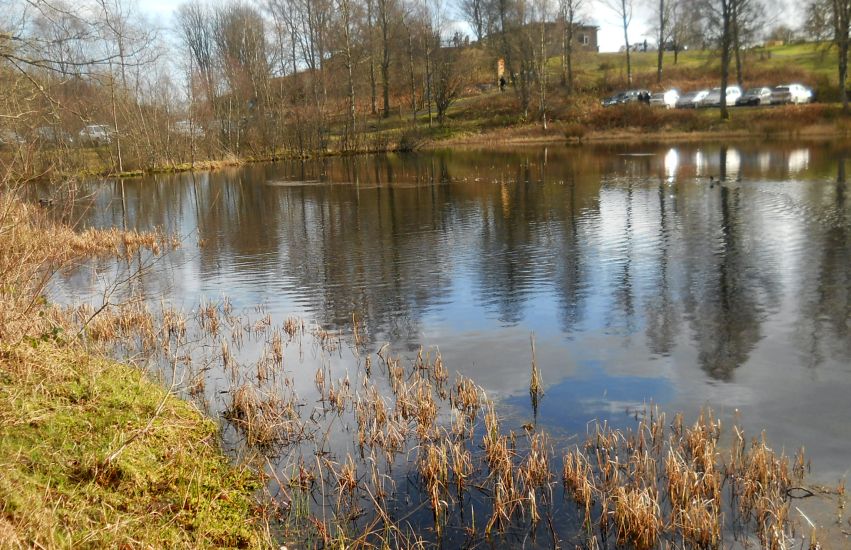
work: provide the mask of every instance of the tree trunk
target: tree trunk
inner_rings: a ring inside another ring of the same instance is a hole
[[[352,145],[349,141],[354,142],[356,117],[355,98],[355,93],[353,75],[353,62],[351,50],[350,29],[350,21],[351,17],[350,10],[350,0],[343,0],[339,3],[343,13],[344,31],[344,58],[348,81],[348,96],[349,104],[347,136],[347,150]]]
[[[838,62],[838,73],[840,100],[842,104],[843,111],[847,113],[849,110],[849,100],[847,90],[847,78],[849,43],[848,35],[846,34],[839,45],[838,52],[839,57]]]
[[[844,113],[848,113],[849,109],[849,100],[847,92],[847,78],[849,43],[849,26],[851,23],[851,2],[848,0],[833,0],[833,17],[835,29],[835,33],[834,40],[837,46],[838,54],[838,82],[840,98]]]
[[[116,142],[119,172],[123,172],[123,161],[121,145],[120,132],[117,115],[114,77],[111,73],[110,78],[111,102],[113,122]],[[110,71],[112,68],[110,63],[110,65]]]
[[[389,23],[388,4],[388,0],[378,0],[379,13],[382,35],[382,51],[381,68],[383,103],[383,118],[388,118],[390,114],[389,87],[390,49]]]
[[[574,75],[572,65],[572,50],[573,34],[572,30],[568,33],[567,50],[567,85],[568,93],[572,93],[574,88]]]
[[[628,30],[629,22],[627,10],[627,0],[621,0],[621,13],[626,51],[627,77],[628,85],[632,87],[632,74],[631,67],[630,46],[628,36]]]
[[[546,104],[546,65],[547,63],[546,48],[545,16],[541,15],[540,32],[540,72],[539,76],[540,100],[540,108],[541,118],[544,130],[547,130]]]
[[[665,0],[659,0],[659,34],[657,58],[657,84],[661,84],[662,79],[663,63],[664,42],[665,36],[665,17],[664,13],[665,5]]]
[[[738,8],[732,17],[733,41],[733,46],[735,54],[736,70],[737,83],[740,88],[743,88],[744,84],[743,75],[743,66],[742,57],[739,39],[739,20]]]
[[[377,114],[377,102],[375,64],[373,14],[372,10],[373,4],[373,0],[367,0],[366,4],[367,8],[367,34],[368,32],[367,46],[369,53],[369,74],[371,101],[371,115]]]
[[[431,60],[431,53],[432,47],[430,33],[427,37],[427,41],[425,49],[426,71],[426,98],[428,117],[428,125],[430,129],[433,125],[432,106],[432,72],[433,72]]]
[[[721,70],[720,105],[720,116],[723,121],[729,119],[729,114],[726,102],[726,92],[728,83],[730,58],[731,38],[731,19],[733,11],[733,4],[736,0],[721,0],[722,12],[722,47]]]
[[[409,67],[409,76],[410,96],[411,114],[413,123],[416,123],[416,95],[414,63],[414,58],[412,32],[409,27],[408,32],[408,45]]]
[[[567,24],[564,12],[561,15],[562,21],[561,52],[561,85],[567,87],[567,62],[566,58],[567,48]]]

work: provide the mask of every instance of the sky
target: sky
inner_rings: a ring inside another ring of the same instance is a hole
[[[589,11],[593,12],[593,16],[587,16],[589,22],[599,26],[598,41],[602,52],[618,51],[623,44],[623,35],[619,18],[613,11],[599,3],[595,2]],[[156,25],[166,28],[171,27],[173,13],[180,4],[180,0],[138,0],[139,9],[151,17]],[[640,42],[647,38],[649,43],[653,41],[651,35],[649,20],[651,16],[651,10],[636,6],[632,22],[629,30],[630,42],[635,43]],[[465,23],[458,21],[458,28],[469,28]],[[453,12],[450,8],[450,17]]]

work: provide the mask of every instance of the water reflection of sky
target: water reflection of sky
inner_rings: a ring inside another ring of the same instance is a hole
[[[766,427],[788,446],[803,444],[822,460],[822,471],[837,473],[851,466],[851,428],[842,421],[851,411],[846,396],[851,390],[851,305],[851,215],[844,185],[836,182],[842,147],[787,145],[714,145],[523,149],[516,151],[461,151],[259,165],[209,174],[126,181],[122,204],[119,183],[94,184],[87,219],[94,225],[164,226],[191,237],[143,281],[146,292],[191,308],[203,296],[213,299],[227,295],[238,309],[264,303],[277,322],[297,313],[328,327],[343,326],[357,310],[374,349],[386,341],[408,354],[421,345],[439,347],[449,369],[470,376],[521,418],[529,416],[528,389],[531,332],[535,334],[538,360],[546,386],[538,420],[560,431],[583,430],[590,418],[615,418],[647,400],[692,413],[706,403],[727,413],[739,408],[752,426]],[[81,274],[64,276],[64,291],[85,297],[104,282]],[[353,180],[362,185],[328,185]]]

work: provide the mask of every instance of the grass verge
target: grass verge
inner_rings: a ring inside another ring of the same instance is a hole
[[[136,368],[89,355],[77,347],[43,342],[0,347],[0,482],[0,548],[36,547],[47,548],[107,547],[114,548],[240,547],[251,548],[266,546],[265,532],[253,494],[260,484],[252,471],[231,467],[217,445],[217,426],[186,402],[172,396]]]

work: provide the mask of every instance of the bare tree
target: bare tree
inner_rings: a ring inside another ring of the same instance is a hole
[[[222,106],[224,130],[228,145],[238,152],[244,142],[247,122],[253,119],[255,130],[261,132],[265,130],[266,108],[268,101],[268,83],[270,78],[267,52],[265,24],[261,14],[257,9],[249,5],[233,3],[217,8],[213,23],[213,39],[218,67],[223,77],[223,82],[227,87],[226,106]]]
[[[658,45],[657,50],[657,85],[662,81],[664,53],[671,36],[671,24],[676,6],[675,0],[659,0],[656,6],[657,40]]]
[[[813,0],[807,4],[806,8],[805,19],[801,26],[801,30],[806,37],[815,42],[820,42],[830,40],[834,37],[834,31],[832,14],[834,9],[833,4],[833,0]]]
[[[374,5],[376,0],[366,0],[367,19],[366,24],[367,24],[366,31],[367,41],[366,45],[368,53],[369,65],[370,101],[371,114],[377,114],[377,97],[376,88],[375,61],[376,56],[374,43],[375,33]]]
[[[537,72],[539,95],[539,115],[544,129],[547,130],[546,96],[548,51],[547,50],[547,35],[546,31],[549,14],[548,5],[548,0],[537,0],[535,7],[535,15],[537,16],[539,25],[539,42]]]
[[[694,11],[689,9],[686,0],[667,0],[668,4],[671,8],[670,13],[669,34],[674,55],[674,65],[678,64],[678,57],[680,52],[690,43],[695,27],[695,22],[699,21],[699,17],[695,18]]]
[[[490,0],[460,0],[458,4],[458,8],[461,19],[468,23],[472,29],[478,42],[482,43],[490,29],[490,16],[493,11]]]
[[[201,82],[205,100],[212,109],[216,95],[216,84],[213,27],[213,14],[206,6],[197,1],[181,4],[175,15],[177,30],[182,44],[188,51],[192,58],[193,73],[197,72]],[[191,74],[189,79],[194,79],[196,74]]]
[[[380,63],[382,82],[383,109],[382,116],[386,119],[390,114],[390,71],[392,30],[391,23],[395,6],[395,0],[376,0],[378,11],[377,15],[381,36],[382,53]]]
[[[576,28],[580,21],[580,14],[584,4],[584,0],[559,0],[559,15],[562,26],[562,83],[566,85],[568,93],[572,92],[574,87],[573,56],[574,36]]]
[[[355,133],[356,112],[355,101],[355,91],[353,73],[354,58],[353,56],[352,33],[353,4],[352,0],[337,0],[336,5],[340,16],[344,39],[342,52],[344,64],[347,74],[348,110],[348,116],[346,130],[346,147],[347,149]]]
[[[769,22],[766,18],[767,11],[760,0],[736,0],[734,7],[735,11],[732,23],[732,45],[735,56],[737,82],[740,87],[744,87],[744,58],[747,48],[758,35],[759,31],[767,27]]]
[[[628,31],[632,20],[633,12],[633,0],[603,0],[604,5],[612,11],[616,13],[621,22],[623,31],[626,60],[627,70],[627,77],[628,85],[632,86],[632,72],[630,52],[631,48],[629,40]]]
[[[438,47],[435,63],[434,94],[438,123],[444,125],[448,109],[457,98],[463,86],[463,77],[458,62],[459,51],[457,47],[453,45]]]

